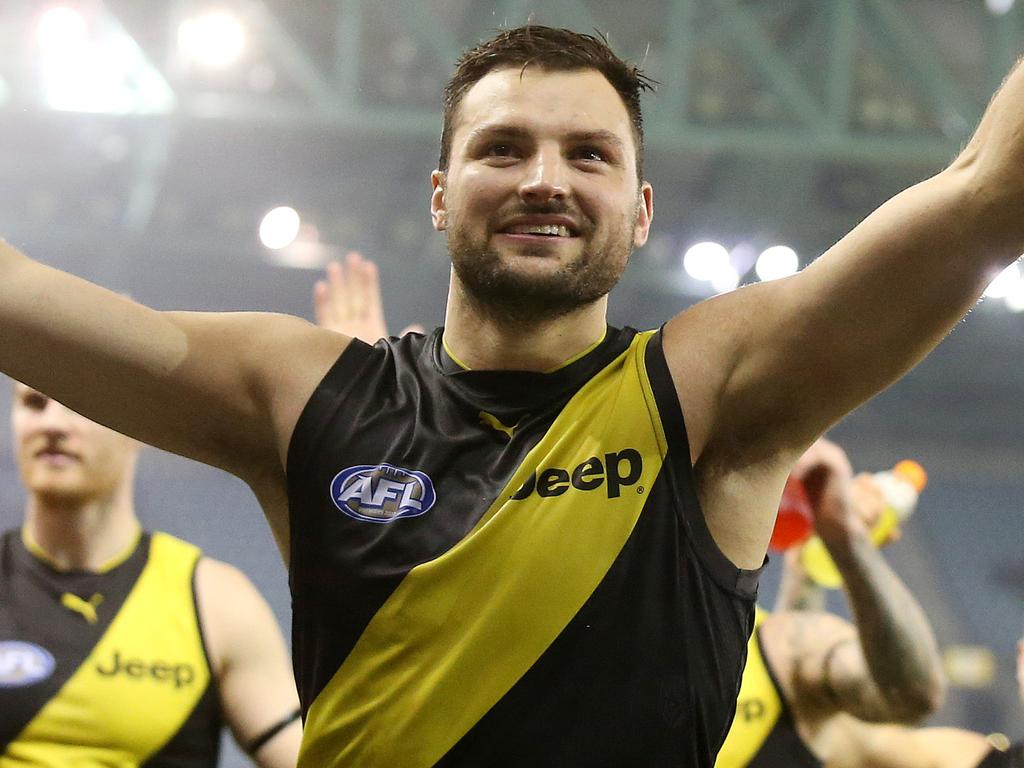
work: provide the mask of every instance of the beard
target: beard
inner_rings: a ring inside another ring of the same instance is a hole
[[[556,319],[593,303],[608,294],[620,279],[633,249],[633,221],[627,216],[603,246],[585,250],[575,259],[562,265],[557,271],[539,274],[512,267],[498,250],[476,241],[454,220],[448,228],[448,247],[455,274],[478,309],[502,320],[523,324]],[[532,251],[520,245],[520,253],[526,257],[540,259],[552,258],[543,246]]]

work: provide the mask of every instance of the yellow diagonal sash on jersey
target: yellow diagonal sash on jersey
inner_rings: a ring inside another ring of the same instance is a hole
[[[775,726],[781,714],[782,706],[780,696],[770,675],[759,646],[756,629],[768,615],[758,607],[756,614],[755,629],[748,642],[748,654],[737,702],[737,711],[730,730],[717,758],[716,768],[745,768],[759,751]]]
[[[86,659],[55,696],[34,717],[0,757],[0,768],[19,766],[102,765],[114,768],[136,768],[164,745],[182,726],[209,683],[209,672],[197,622],[191,583],[199,549],[164,534],[152,535],[149,560],[112,623]],[[135,651],[121,659],[125,664],[135,661],[149,664],[145,674],[102,674],[96,669],[117,670],[111,659],[130,648]],[[183,667],[178,666],[179,680],[173,678],[175,665],[188,665],[194,671],[191,682],[183,685]],[[144,712],[148,727],[140,728],[138,713]],[[145,649],[145,656],[136,659],[139,649]]]
[[[566,406],[473,530],[443,556],[413,568],[376,614],[341,667],[313,703],[307,717],[300,765],[309,768],[356,766],[363,768],[415,768],[432,766],[499,701],[547,649],[598,586],[633,530],[668,449],[643,363],[649,333],[636,336],[631,347],[583,387]],[[590,458],[629,448],[637,450],[644,461],[638,482],[622,488],[618,498],[607,498],[607,485],[586,492],[572,487],[558,497],[541,498],[536,492],[521,500],[510,499],[536,469],[576,467]],[[443,497],[432,514],[443,514]]]

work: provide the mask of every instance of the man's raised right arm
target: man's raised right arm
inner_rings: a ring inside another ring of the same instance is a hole
[[[281,477],[292,428],[314,387],[347,344],[349,339],[317,328],[299,318],[259,313],[200,313],[155,311],[86,281],[31,260],[10,245],[0,242],[0,371],[51,396],[88,417],[155,446],[225,469],[251,483],[272,473]]]

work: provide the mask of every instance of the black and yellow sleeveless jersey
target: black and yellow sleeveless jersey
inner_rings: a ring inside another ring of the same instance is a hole
[[[194,546],[162,533],[142,534],[135,548],[100,573],[57,571],[30,550],[19,531],[8,531],[0,541],[0,768],[58,766],[121,768],[202,768],[216,766],[221,723],[219,707],[201,634],[194,595],[194,572],[201,552]]]
[[[711,767],[732,716],[753,615],[758,572],[736,569],[714,544],[698,505],[683,418],[661,347],[661,333],[611,329],[594,348],[551,373],[464,370],[443,348],[441,331],[368,345],[353,340],[312,396],[295,427],[288,462],[295,669],[306,718],[300,765],[311,767],[409,768],[474,766]]]
[[[732,726],[718,757],[716,768],[822,768],[823,764],[809,749],[797,731],[790,709],[786,703],[779,685],[762,651],[760,640],[760,625],[769,615],[757,607],[755,630],[749,641],[746,664],[738,697],[736,713]]]

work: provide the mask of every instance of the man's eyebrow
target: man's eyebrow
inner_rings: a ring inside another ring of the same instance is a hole
[[[580,143],[589,142],[603,143],[614,147],[620,150],[624,150],[625,145],[621,138],[612,131],[603,129],[599,130],[578,131],[570,133],[569,137],[572,141]]]
[[[576,131],[568,133],[567,138],[574,143],[594,142],[607,144],[621,151],[625,149],[625,145],[622,139],[612,131],[604,129]],[[495,136],[514,138],[530,138],[531,134],[528,130],[519,126],[508,124],[494,124],[479,127],[473,130],[468,137],[469,141],[474,141],[482,137]]]

